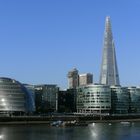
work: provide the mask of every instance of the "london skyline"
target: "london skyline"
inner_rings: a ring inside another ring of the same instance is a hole
[[[88,2],[83,0],[73,1],[75,0],[69,1],[60,0],[59,2],[55,0],[49,1],[42,0],[40,1],[27,0],[23,1],[14,0],[12,2],[9,0],[0,2],[0,15],[1,19],[0,26],[0,43],[1,53],[0,57],[1,69],[0,73],[1,77],[9,77],[25,83],[36,84],[45,83],[56,84],[63,88],[67,88],[67,72],[75,67],[82,73],[86,73],[89,72],[94,74],[94,82],[99,82],[100,67],[102,55],[105,16],[110,16],[111,18],[113,34],[115,41],[119,73],[121,81],[121,85],[140,85],[139,61],[140,43],[139,39],[140,29],[139,27],[140,23],[139,16],[140,10],[139,8],[140,4],[139,0],[131,1],[123,1],[119,0],[115,2],[108,0],[106,2],[93,0],[95,1],[88,0]]]

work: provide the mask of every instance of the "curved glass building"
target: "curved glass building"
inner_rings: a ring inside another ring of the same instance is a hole
[[[77,89],[77,112],[80,113],[87,113],[96,114],[105,113],[109,113],[111,108],[111,91],[109,86],[105,85],[94,85],[90,84],[92,85],[82,86]]]
[[[28,113],[33,112],[35,108],[34,105],[34,101],[32,95],[22,84],[17,81],[13,79],[7,78],[2,78],[4,77],[0,78],[0,113],[20,113],[18,112],[23,113]]]

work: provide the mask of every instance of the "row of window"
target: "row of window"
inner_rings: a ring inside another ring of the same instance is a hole
[[[110,101],[108,100],[101,101],[95,100],[90,100],[92,101],[86,100],[88,101],[84,100],[83,103],[110,103]]]
[[[88,106],[88,108],[103,108],[110,109],[112,107],[108,106],[100,106],[102,107],[98,106]]]
[[[88,97],[92,98],[90,97],[99,98],[99,97],[106,98],[111,96],[109,95],[105,95],[107,96],[101,95],[85,95],[82,97]],[[79,97],[79,96],[78,95],[78,97]]]

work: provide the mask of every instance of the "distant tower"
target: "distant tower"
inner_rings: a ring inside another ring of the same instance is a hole
[[[92,84],[93,82],[93,74],[89,73],[84,73],[86,74],[80,74],[79,77],[79,84],[80,86],[85,85]]]
[[[74,69],[68,72],[68,85],[69,89],[76,89],[79,85],[79,78],[78,71],[75,67]]]
[[[113,38],[111,27],[110,17],[106,17],[105,29],[104,40],[104,45],[102,61],[100,77],[100,82],[101,84],[110,85],[120,85],[118,70],[117,65],[115,49]]]

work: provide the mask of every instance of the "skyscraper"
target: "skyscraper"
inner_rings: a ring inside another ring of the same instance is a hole
[[[115,49],[113,38],[111,27],[110,17],[106,17],[105,29],[104,38],[104,44],[103,53],[101,69],[100,78],[100,82],[101,84],[110,85],[120,85],[118,70],[117,65]]]
[[[79,78],[78,71],[75,67],[74,69],[68,72],[68,85],[69,89],[76,89],[79,85]]]

